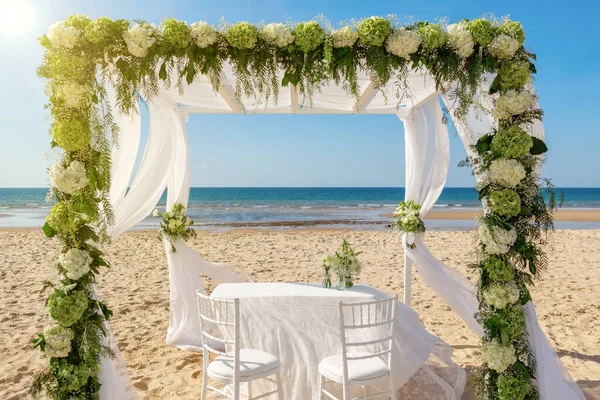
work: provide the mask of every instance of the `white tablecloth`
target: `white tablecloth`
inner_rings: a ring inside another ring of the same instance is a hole
[[[386,295],[367,285],[357,285],[345,291],[324,288],[317,284],[295,283],[232,283],[219,285],[212,293],[212,297],[230,299],[239,298],[241,315],[240,332],[241,347],[266,351],[279,357],[282,363],[283,399],[318,399],[318,364],[322,358],[341,352],[337,312],[337,302],[360,302],[385,298]],[[450,360],[443,360],[453,371],[449,374],[454,376],[451,382],[446,382],[433,371],[422,371],[433,352],[439,352],[440,345],[444,346],[445,358],[449,358],[447,345],[425,330],[417,314],[403,303],[398,303],[396,336],[393,360],[393,372],[398,388],[405,386],[405,398],[426,398],[411,396],[421,390],[405,384],[418,374],[420,382],[413,382],[413,386],[445,386],[429,390],[434,392],[443,399],[459,398],[464,388],[464,371]]]

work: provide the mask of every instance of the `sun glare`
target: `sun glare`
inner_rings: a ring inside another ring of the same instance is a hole
[[[31,4],[26,0],[0,0],[0,37],[14,37],[21,36],[29,32],[33,27],[35,20],[35,11]]]

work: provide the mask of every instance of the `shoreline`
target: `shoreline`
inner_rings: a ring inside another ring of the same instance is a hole
[[[302,220],[280,221],[213,222],[194,226],[197,231],[221,232],[226,231],[269,231],[314,230],[331,230],[335,231],[348,230],[358,231],[363,230],[388,230],[388,225],[392,223],[393,214],[389,213],[376,214],[377,219],[343,218]],[[437,210],[433,209],[424,219],[443,223],[435,223],[436,227],[430,230],[436,231],[443,230],[448,231],[471,230],[472,226],[465,227],[465,221],[475,221],[480,210]],[[586,227],[573,225],[565,229],[600,229],[600,209],[562,209],[554,213],[554,220],[561,223],[590,224],[594,225]],[[41,222],[39,226],[0,226],[0,232],[24,232],[41,230]],[[129,230],[138,232],[149,231],[154,231],[159,228],[151,225],[141,224]],[[9,218],[11,214],[0,214],[0,218]],[[449,223],[445,226],[444,221]]]

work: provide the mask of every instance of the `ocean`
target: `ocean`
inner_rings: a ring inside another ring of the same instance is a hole
[[[324,227],[337,228],[342,227],[368,229],[384,229],[389,220],[385,215],[393,212],[398,201],[404,198],[404,188],[191,188],[188,213],[196,222],[196,226],[213,229],[252,228],[273,228],[288,229],[296,227]],[[0,227],[40,227],[51,205],[45,201],[47,188],[0,188]],[[480,206],[474,188],[445,188],[435,206],[435,210],[473,210]],[[600,209],[600,188],[561,188],[565,196],[564,209]],[[426,220],[428,229],[469,229],[474,226],[473,221],[443,220]],[[600,228],[600,223],[566,223],[557,221],[557,228]],[[139,229],[154,229],[160,221],[150,216],[135,227]],[[166,199],[165,193],[158,204],[159,210],[163,211]]]

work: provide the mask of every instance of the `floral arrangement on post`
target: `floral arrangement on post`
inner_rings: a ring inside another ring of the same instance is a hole
[[[186,209],[181,203],[176,203],[173,207],[173,211],[163,213],[159,231],[158,232],[160,239],[166,238],[171,244],[171,251],[176,252],[175,242],[179,239],[186,241],[191,238],[196,238],[196,231],[191,227],[194,223],[193,219],[188,218],[185,213]],[[153,212],[153,216],[160,217],[159,211],[156,208]]]
[[[409,248],[413,249],[417,246],[414,243],[414,239],[413,235],[425,233],[425,226],[423,221],[421,220],[420,215],[421,205],[415,203],[415,202],[411,200],[409,201],[404,201],[400,202],[393,215],[396,220],[392,227],[406,234],[412,234],[407,236],[406,241]]]
[[[538,175],[545,144],[527,134],[525,128],[543,115],[529,86],[536,56],[524,49],[525,34],[520,24],[511,20],[466,19],[447,27],[445,23],[416,22],[403,26],[393,18],[371,17],[332,29],[316,21],[258,26],[244,22],[214,27],[204,21],[190,24],[169,17],[158,27],[142,21],[111,20],[105,17],[92,20],[80,14],[53,25],[39,41],[46,51],[37,74],[46,81],[51,121],[51,146],[60,157],[50,170],[53,186],[50,195],[57,200],[43,228],[47,236],[59,238],[64,262],[57,262],[60,281],[47,303],[53,322],[35,342],[50,358],[49,367],[37,376],[30,390],[35,397],[43,391],[50,399],[97,398],[99,359],[111,351],[102,345],[103,323],[111,314],[93,295],[93,282],[100,267],[107,265],[98,246],[106,240],[106,227],[115,222],[108,196],[111,176],[111,147],[118,142],[119,131],[106,98],[107,84],[115,86],[117,108],[124,114],[135,112],[140,95],[149,103],[158,95],[161,85],[182,90],[202,74],[209,78],[215,91],[219,89],[221,74],[226,62],[232,65],[236,78],[235,98],[245,96],[260,100],[277,99],[280,87],[292,85],[310,104],[313,94],[332,79],[356,99],[361,98],[358,70],[368,75],[375,89],[385,92],[391,86],[400,102],[407,96],[409,70],[425,69],[436,82],[436,89],[448,93],[455,103],[454,117],[464,119],[488,73],[496,75],[489,92],[496,98],[492,113],[498,120],[497,129],[477,142],[477,157],[470,160],[477,174],[488,180],[477,188],[485,205],[481,233],[480,292],[481,308],[480,317],[485,328],[484,355],[478,397],[492,399],[535,399],[535,371],[530,359],[522,361],[530,351],[522,331],[519,305],[528,298],[526,285],[547,266],[541,232],[552,228],[553,195],[546,205]],[[520,299],[513,303],[517,287]],[[501,358],[502,366],[492,361]],[[515,350],[515,363],[510,346]]]
[[[340,251],[336,251],[334,255],[329,255],[323,258],[323,267],[326,274],[331,270],[336,273],[338,281],[337,287],[342,290],[353,286],[353,280],[357,277],[361,270],[361,266],[358,257],[362,252],[355,252],[347,241],[344,239],[342,243]],[[326,286],[324,281],[323,285],[326,287],[331,287],[331,282],[329,279],[328,286]]]

